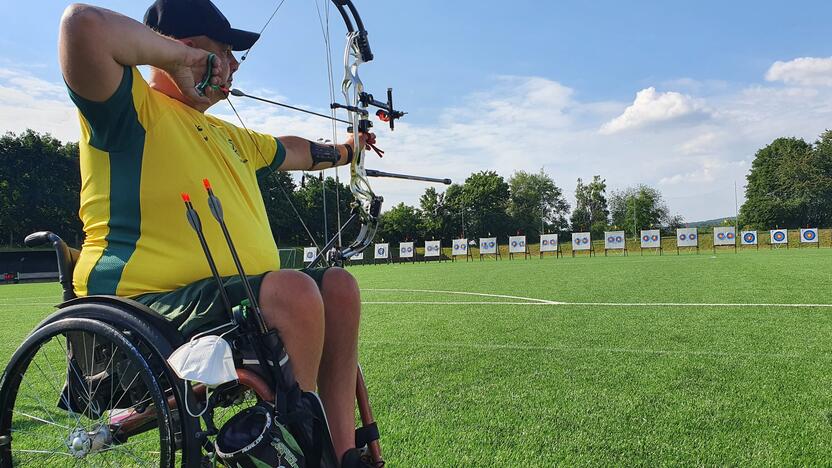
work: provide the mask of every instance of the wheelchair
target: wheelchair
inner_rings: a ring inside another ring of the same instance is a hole
[[[145,305],[122,297],[99,295],[76,297],[72,285],[72,272],[80,251],[70,248],[54,233],[45,231],[28,235],[25,245],[33,247],[50,243],[56,252],[63,302],[56,306],[58,310],[44,319],[15,351],[0,380],[0,467],[25,466],[115,466],[203,467],[216,463],[212,438],[223,423],[241,410],[262,402],[274,404],[280,399],[261,366],[243,342],[230,335],[238,379],[208,391],[204,386],[187,384],[168,366],[167,357],[186,341],[176,328],[162,316]],[[362,372],[359,367],[356,394],[361,426],[356,431],[356,446],[363,449],[367,461],[374,466],[383,466],[378,430],[373,417]]]

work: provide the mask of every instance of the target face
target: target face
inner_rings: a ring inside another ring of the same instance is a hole
[[[480,238],[480,254],[497,254],[497,245],[496,238]]]
[[[756,231],[743,231],[741,234],[741,241],[743,245],[757,245],[757,235]]]
[[[786,244],[788,241],[788,236],[787,231],[783,229],[783,230],[770,230],[771,244]]]
[[[467,239],[455,239],[453,242],[453,255],[466,255],[468,246],[467,243]]]
[[[425,241],[425,257],[436,257],[440,256],[440,241]]]
[[[525,253],[526,236],[511,236],[509,239],[509,253]]]
[[[677,247],[698,247],[697,238],[697,232],[696,228],[677,228]]]
[[[351,261],[356,261],[363,260],[364,256],[364,252],[362,250],[362,252],[355,254],[352,256],[350,258]]]
[[[605,232],[605,249],[610,250],[623,249],[625,248],[624,235],[624,231],[613,231],[609,232]]]
[[[413,244],[412,242],[400,243],[400,257],[405,258],[412,258],[414,250]]]
[[[385,243],[383,244],[376,244],[375,247],[375,258],[378,259],[384,259],[388,258],[389,246],[389,244]]]
[[[727,245],[736,245],[735,241],[736,235],[735,229],[732,225],[728,227],[714,227],[714,246]]]
[[[312,262],[317,255],[317,249],[314,247],[307,247],[305,248],[304,249],[304,262],[309,263],[307,262]]]
[[[572,233],[572,242],[573,250],[590,250],[591,246],[591,237],[590,233],[586,232],[580,233]]]
[[[641,248],[659,248],[661,245],[661,239],[660,230],[645,230],[641,232]]]
[[[557,246],[558,242],[557,239],[557,234],[545,234],[541,235],[540,244],[540,252],[552,252],[557,251]]]
[[[816,228],[807,228],[805,229],[801,229],[801,242],[808,243],[818,243],[818,234]]]

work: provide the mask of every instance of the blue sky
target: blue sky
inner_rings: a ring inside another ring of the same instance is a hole
[[[817,1],[660,2],[432,1],[355,0],[370,33],[376,60],[360,68],[367,89],[379,95],[392,85],[399,106],[410,113],[393,134],[379,129],[380,145],[388,154],[382,161],[371,161],[373,168],[463,179],[473,170],[494,169],[507,178],[516,170],[536,171],[543,167],[571,197],[577,177],[605,176],[611,191],[642,182],[662,190],[672,210],[690,221],[734,214],[734,181],[742,185],[755,150],[779,136],[797,136],[812,140],[832,124],[832,31],[828,26],[832,3]],[[77,139],[77,124],[61,84],[56,55],[57,24],[66,3],[49,0],[17,4],[0,22],[0,129],[16,131],[29,127],[66,139]],[[287,0],[235,78],[235,85],[246,91],[321,110],[329,104],[324,45],[314,0]],[[328,123],[257,104],[240,102],[241,113],[250,127],[278,134],[296,134],[310,138],[331,136]],[[236,27],[259,30],[275,6],[273,1],[216,1]],[[377,181],[378,192],[386,196],[388,207],[397,202],[416,203],[424,185]],[[340,81],[343,28],[337,15],[331,18],[335,80]],[[101,5],[140,19],[146,6],[143,1],[101,1]],[[213,112],[234,121],[226,105],[219,105]]]

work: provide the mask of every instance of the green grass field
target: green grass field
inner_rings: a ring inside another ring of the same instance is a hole
[[[364,303],[360,355],[390,467],[470,466],[641,465],[827,465],[832,463],[832,308],[808,304],[832,305],[832,249],[794,249],[786,251],[724,251],[717,254],[578,258],[362,266],[350,268],[362,285]],[[5,363],[15,347],[60,297],[57,284],[0,286],[0,362]]]

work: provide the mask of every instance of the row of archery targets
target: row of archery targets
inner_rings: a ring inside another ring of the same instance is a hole
[[[487,257],[502,258],[501,248],[497,237],[479,238],[479,243],[472,239],[454,239],[450,247],[450,255],[444,254],[440,240],[424,241],[422,253],[417,253],[416,243],[411,241],[398,243],[398,260],[404,261],[429,260],[455,260],[459,257],[473,260],[475,248],[480,259]],[[768,231],[768,239],[761,242],[759,231],[749,230],[740,231],[738,236],[735,226],[713,228],[711,245],[714,251],[719,248],[757,248],[764,243],[773,248],[789,248],[789,229],[775,229]],[[608,231],[604,233],[604,256],[611,252],[618,252],[626,255],[636,245],[642,255],[646,251],[656,251],[660,254],[668,247],[667,238],[663,238],[659,229],[641,230],[638,242],[628,242],[624,231]],[[675,239],[675,246],[677,254],[683,249],[700,251],[700,231],[696,228],[677,228]],[[376,243],[371,252],[366,251],[351,257],[350,262],[374,261],[379,262],[388,262],[393,260],[390,243]],[[597,254],[590,231],[571,233],[571,253],[573,257],[583,252],[591,256]],[[557,234],[544,234],[540,236],[538,253],[541,257],[547,254],[558,256],[563,255],[562,238]],[[508,236],[507,251],[510,259],[515,256],[530,257],[531,253],[525,236]],[[799,230],[799,245],[819,247],[819,232],[817,228],[804,228]],[[317,247],[305,247],[303,254],[304,263],[309,263],[318,255]]]

